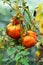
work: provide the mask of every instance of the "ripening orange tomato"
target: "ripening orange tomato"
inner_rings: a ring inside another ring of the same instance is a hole
[[[27,35],[26,32],[24,35],[23,33],[22,40],[22,45],[26,47],[27,48],[33,47],[36,43],[37,37],[36,38],[36,33],[32,31],[27,31]]]
[[[14,25],[11,23],[9,23],[6,28],[6,32],[11,38],[16,39],[20,38],[20,24]]]
[[[29,35],[35,38],[36,40],[37,35],[36,37],[36,33],[30,30],[28,31],[27,31]]]

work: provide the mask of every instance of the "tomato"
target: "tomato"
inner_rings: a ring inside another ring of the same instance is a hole
[[[11,23],[15,24],[19,24],[19,21],[15,15],[11,20]]]
[[[28,31],[27,31],[29,35],[35,38],[36,40],[36,33],[30,30]]]
[[[33,47],[36,43],[37,37],[36,38],[36,33],[32,31],[27,31],[27,35],[26,32],[24,35],[23,33],[22,40],[22,45],[26,47],[27,48]]]
[[[20,24],[14,25],[11,23],[9,23],[6,28],[6,32],[11,38],[16,39],[20,38]]]
[[[11,19],[11,23],[15,24],[19,24],[21,22],[22,23],[24,19],[24,18],[23,14],[19,14],[17,17],[16,15],[12,17],[14,18]]]

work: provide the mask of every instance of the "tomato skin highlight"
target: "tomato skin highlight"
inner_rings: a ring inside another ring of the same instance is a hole
[[[28,35],[23,34],[22,39],[22,45],[26,47],[27,48],[29,48],[33,47],[36,43],[37,36],[36,38],[36,33],[32,31],[28,31],[28,33],[27,31]]]
[[[11,22],[10,24],[8,24],[6,28],[6,32],[11,38],[16,39],[20,38],[20,24],[14,25],[13,26]]]

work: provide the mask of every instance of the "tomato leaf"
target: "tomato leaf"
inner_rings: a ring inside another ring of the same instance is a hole
[[[15,42],[11,41],[10,45],[13,45],[11,46],[15,45]]]
[[[22,46],[17,46],[18,51],[19,50],[22,50],[26,48]]]
[[[15,59],[15,58],[11,59],[10,60],[7,64],[8,65],[16,60]]]
[[[27,58],[21,58],[20,62],[24,65],[29,65],[28,60]]]
[[[16,50],[14,49],[16,48],[11,48],[7,50],[7,52],[8,56],[9,56],[13,55]]]
[[[27,51],[21,51],[21,54],[24,55],[28,55],[30,53]]]
[[[4,59],[6,58],[2,59],[2,62],[5,62],[9,60],[9,58]]]
[[[16,53],[15,59],[16,61],[22,57],[20,53],[18,53],[17,55]]]
[[[30,53],[26,51],[23,51],[19,52],[17,55],[16,53],[15,59],[16,61],[22,57],[25,56],[26,56]],[[22,55],[23,55],[24,56],[22,56]]]

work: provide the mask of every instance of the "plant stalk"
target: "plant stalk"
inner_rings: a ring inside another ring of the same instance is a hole
[[[16,65],[19,65],[19,59],[16,63]]]
[[[26,5],[24,4],[26,4],[24,0],[22,0],[22,3],[24,11],[27,13],[31,23],[31,20],[32,22],[30,13],[29,11],[29,8],[26,8]]]
[[[20,28],[21,40],[22,42],[22,25],[20,21]]]

